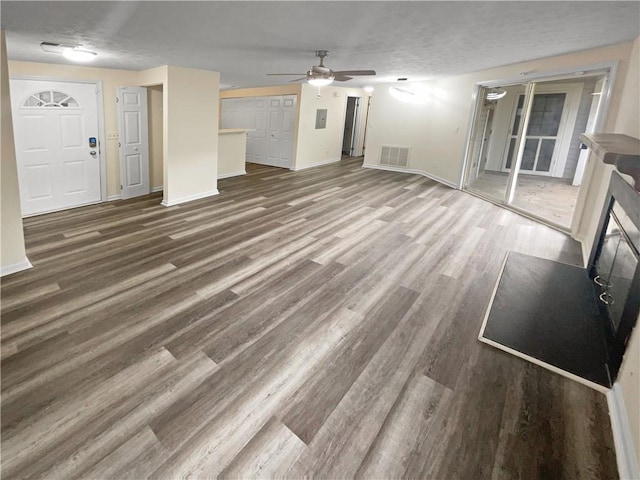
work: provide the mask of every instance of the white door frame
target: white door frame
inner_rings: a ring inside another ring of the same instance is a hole
[[[489,142],[490,138],[487,138],[487,131],[492,125],[494,112],[494,108],[490,105],[487,109],[487,116],[485,120],[480,145],[478,158],[478,162],[476,167],[475,176],[476,179],[479,178],[482,165],[483,157],[486,158],[487,153],[487,149]],[[486,161],[484,166],[486,167]]]
[[[352,137],[353,156],[363,156],[364,154],[366,136],[366,132],[369,110],[372,96],[367,95],[351,95],[347,94],[345,96],[346,102],[345,100],[344,112],[342,122],[344,124],[346,120],[346,112],[348,97],[357,98],[357,102],[354,114],[355,119]]]
[[[351,127],[352,128],[351,135],[351,141],[349,147],[349,155],[357,156],[359,143],[359,134],[361,107],[363,102],[361,101],[363,97],[356,95],[345,95],[346,100],[344,108],[345,109],[342,122],[343,126],[346,125],[346,118],[349,99],[354,97],[355,101],[353,119]],[[344,145],[344,127],[343,129],[343,134],[341,144],[341,152]]]
[[[471,145],[474,123],[483,99],[479,96],[483,88],[500,87],[519,85],[528,82],[547,81],[565,79],[577,79],[594,76],[601,74],[607,77],[603,90],[595,124],[593,128],[594,132],[602,131],[609,113],[609,109],[613,87],[615,83],[618,65],[618,61],[604,62],[586,65],[578,65],[573,67],[537,73],[531,73],[523,72],[518,76],[476,82],[472,94],[472,107],[469,111],[465,144],[465,148],[462,165],[459,172],[457,188],[462,189],[467,178],[471,163],[472,147]]]
[[[74,83],[91,84],[96,85],[96,89],[98,124],[98,153],[100,170],[101,202],[107,201],[107,176],[106,153],[106,138],[104,120],[104,107],[103,84],[102,80],[93,80],[69,78],[63,78],[47,76],[17,75],[11,75],[10,80],[27,80]]]

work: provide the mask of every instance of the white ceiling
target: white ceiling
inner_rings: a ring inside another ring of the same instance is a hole
[[[358,1],[317,2],[313,1],[281,2],[206,1],[194,2],[171,1],[157,2],[17,2],[1,0],[1,27],[6,30],[9,59],[54,63],[70,63],[60,55],[43,52],[39,45],[42,41],[83,44],[85,48],[98,52],[98,56],[91,66],[140,70],[165,64],[220,71],[222,84],[241,87],[281,84],[295,77],[267,77],[265,73],[303,73],[317,62],[313,52],[318,49],[331,50],[326,64],[335,70],[358,69],[376,69],[378,76],[356,78],[343,85],[355,86],[395,80],[398,76],[416,80],[471,72],[528,60],[633,40],[640,35],[640,2],[634,1],[450,2],[380,2]]]

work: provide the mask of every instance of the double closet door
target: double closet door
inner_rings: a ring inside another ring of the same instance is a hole
[[[248,129],[246,161],[250,163],[254,163],[284,168],[293,169],[293,151],[297,95],[285,95],[283,96],[273,96],[223,99],[221,109],[221,128],[225,129],[236,128]]]

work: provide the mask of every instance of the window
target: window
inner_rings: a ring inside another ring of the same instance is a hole
[[[23,108],[34,108],[53,107],[78,108],[79,106],[78,102],[71,96],[61,92],[49,90],[47,91],[43,91],[30,95],[23,104]]]

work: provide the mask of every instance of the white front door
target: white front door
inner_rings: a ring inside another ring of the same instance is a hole
[[[99,136],[97,98],[97,88],[95,84],[14,79],[10,82],[15,142],[22,212],[24,216],[56,211],[101,201],[100,151],[98,141]]]
[[[149,194],[150,190],[148,142],[148,124],[147,89],[143,87],[118,87],[117,91],[118,105],[120,166],[122,199]]]

